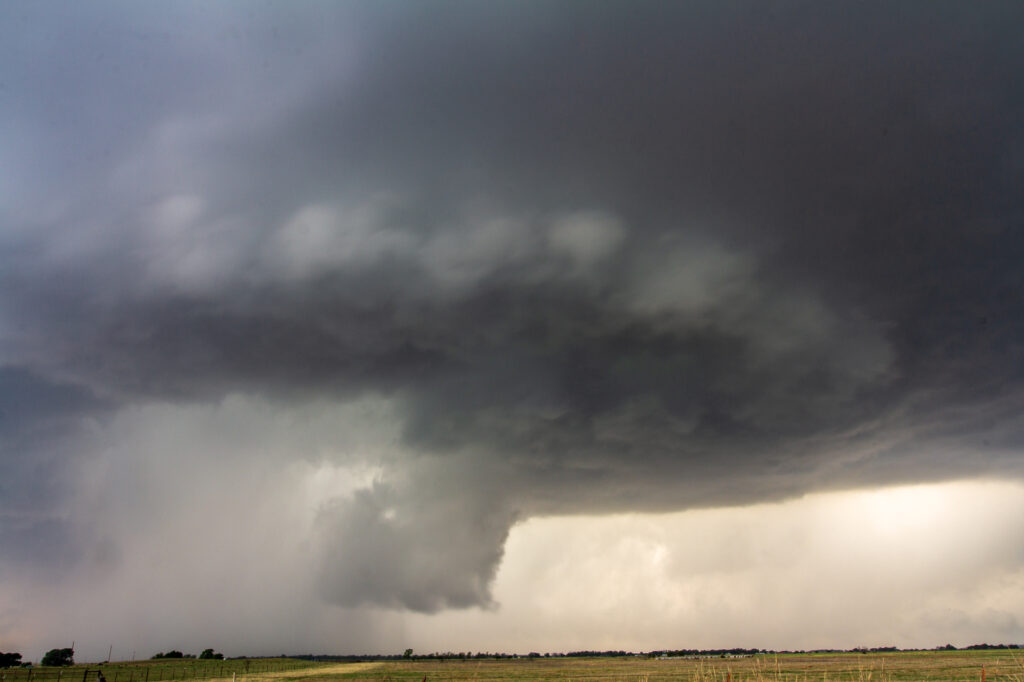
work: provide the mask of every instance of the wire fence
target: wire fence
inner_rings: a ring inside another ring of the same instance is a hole
[[[223,678],[252,674],[282,671],[308,667],[315,664],[303,660],[273,659],[269,660],[253,659],[245,659],[200,663],[196,662],[176,664],[162,661],[131,664],[122,663],[110,664],[91,664],[87,666],[74,666],[63,668],[15,668],[0,670],[0,682],[156,682]]]

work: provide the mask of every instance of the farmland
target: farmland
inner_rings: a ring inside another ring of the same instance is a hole
[[[911,652],[759,655],[743,658],[679,658],[661,659],[645,657],[475,659],[370,661],[349,663],[317,663],[292,659],[256,659],[209,662],[195,661],[115,663],[64,668],[35,668],[30,678],[27,670],[0,671],[1,682],[76,682],[88,678],[87,682],[95,682],[96,675],[85,671],[102,670],[107,682],[208,679],[247,682],[361,680],[557,680],[650,682],[656,680],[691,680],[695,682],[839,682],[843,681],[878,682],[911,680],[946,681],[1024,681],[1024,658],[1016,650],[993,650],[987,651]]]
[[[0,670],[0,682],[94,682],[99,678],[95,671],[101,671],[107,682],[156,682],[200,679],[247,678],[255,680],[258,675],[284,674],[295,670],[309,668],[311,664],[306,661],[288,658],[235,659],[227,660],[199,660],[191,658],[126,662],[92,663],[59,668],[39,666],[29,669],[24,668]]]

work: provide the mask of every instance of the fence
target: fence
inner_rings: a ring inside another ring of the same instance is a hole
[[[0,670],[0,682],[161,682],[175,680],[192,680],[224,678],[240,675],[274,672],[316,665],[307,661],[292,659],[247,659],[219,661],[209,663],[188,659],[191,663],[157,661],[133,664],[119,663],[69,667],[65,668],[16,668]]]

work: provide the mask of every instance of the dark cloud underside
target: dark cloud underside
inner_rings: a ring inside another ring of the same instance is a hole
[[[382,397],[395,402],[402,452],[382,481],[326,509],[320,527],[329,548],[323,588],[334,601],[427,610],[489,603],[488,587],[511,521],[539,513],[675,508],[774,499],[815,489],[1020,472],[1023,329],[1024,46],[1020,3],[610,3],[436,3],[349,4],[230,13],[197,5],[127,10],[101,5],[82,26],[70,13],[26,5],[4,9],[2,119],[16,141],[2,168],[0,221],[0,428],[22,440],[0,452],[29,490],[44,490],[57,480],[71,432],[133,405],[212,402],[240,392],[278,403]],[[412,466],[431,484],[425,490],[407,476]],[[43,438],[38,424],[62,424]]]

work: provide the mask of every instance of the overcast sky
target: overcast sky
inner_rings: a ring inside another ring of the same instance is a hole
[[[1024,4],[1013,2],[394,2],[2,2],[0,14],[0,647],[32,658],[76,640],[82,659],[215,647],[229,654],[421,650],[559,651],[576,648],[932,646],[1024,637],[1024,296]]]

